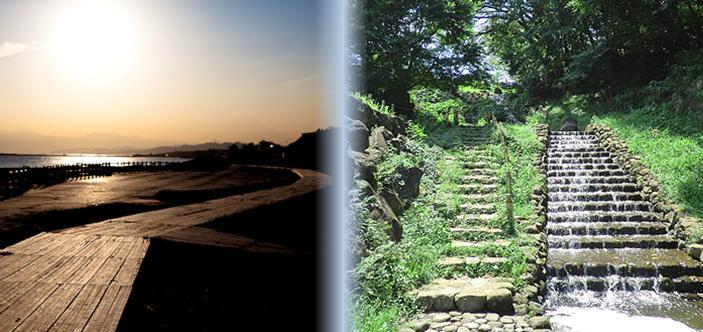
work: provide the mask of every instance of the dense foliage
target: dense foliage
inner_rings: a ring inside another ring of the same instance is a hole
[[[481,48],[475,37],[472,24],[477,0],[460,0],[456,1],[434,0],[409,0],[403,1],[381,0],[351,0],[351,6],[359,12],[352,21],[351,29],[357,34],[358,42],[351,45],[352,64],[357,65],[358,80],[362,90],[381,98],[394,105],[400,114],[413,115],[409,92],[414,87],[420,85],[441,88],[447,91],[455,91],[460,84],[477,80],[483,77],[481,62]]]
[[[510,74],[534,97],[545,98],[561,97],[564,93],[585,93],[598,92],[609,94],[625,87],[647,84],[650,80],[663,78],[681,54],[703,47],[703,2],[696,0],[645,0],[623,1],[597,0],[486,0],[476,18],[483,21],[483,35],[493,53],[499,57],[508,65]]]

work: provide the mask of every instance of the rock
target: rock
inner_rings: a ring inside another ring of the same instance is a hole
[[[477,329],[478,329],[480,325],[478,323],[472,322],[471,323],[467,323],[463,325],[465,327],[472,330]]]
[[[501,317],[499,321],[504,324],[511,324],[515,322],[513,318],[512,317],[504,316],[505,317]]]
[[[368,147],[369,137],[370,131],[363,122],[358,120],[347,118],[347,123],[346,128],[349,141],[350,148],[355,151],[364,151]]]
[[[408,168],[402,166],[398,166],[395,170],[397,174],[399,174],[403,184],[396,190],[400,198],[404,200],[412,200],[419,195],[419,187],[423,172],[420,168],[416,167],[412,167]]]
[[[389,141],[389,144],[394,147],[397,151],[407,151],[408,139],[406,136],[402,135],[398,135],[397,137],[393,138]]]
[[[500,314],[512,314],[514,311],[512,304],[512,294],[509,290],[505,289],[495,289],[493,290],[489,290],[486,295],[486,306],[487,310],[499,313]]]
[[[380,151],[381,155],[385,154],[388,150],[388,144],[386,141],[386,137],[392,137],[391,133],[384,127],[380,126],[375,128],[372,130],[368,139],[368,148],[373,149]]]
[[[433,316],[432,321],[436,323],[439,323],[448,321],[451,317],[449,314],[444,313],[440,313]]]
[[[460,291],[454,298],[457,309],[466,312],[471,312],[480,311],[484,309],[486,302],[486,294],[479,290],[473,290]]]
[[[454,325],[448,325],[450,326],[446,326],[440,331],[445,332],[454,332],[458,330],[458,326]]]
[[[459,327],[456,331],[457,332],[470,332],[470,329],[464,326]]]
[[[499,320],[500,318],[501,317],[497,314],[493,313],[487,313],[485,319],[490,322],[495,322]]]
[[[703,249],[703,245],[701,244],[691,244],[690,246],[689,244],[687,251],[690,256],[700,261],[703,257],[702,258]]]
[[[400,216],[405,210],[405,208],[403,204],[398,196],[396,192],[391,189],[386,187],[382,187],[379,191],[379,195],[384,198],[385,202],[390,206],[396,216]]]
[[[479,331],[488,332],[493,330],[493,327],[487,324],[480,325],[478,329]]]
[[[534,329],[547,329],[551,328],[549,320],[545,317],[541,316],[537,316],[530,318],[528,321],[529,326]]]
[[[449,322],[443,322],[439,323],[433,323],[430,325],[430,329],[439,330],[440,330],[449,325],[451,325],[451,323]]]
[[[416,330],[409,328],[405,327],[398,329],[398,332],[416,332]]]
[[[389,232],[389,236],[393,241],[398,242],[402,239],[402,226],[400,221],[394,212],[390,205],[383,196],[377,195],[378,204],[383,214],[384,219],[390,226]]]
[[[427,330],[429,328],[430,324],[428,321],[424,320],[417,320],[409,323],[409,325],[414,331],[419,332]]]

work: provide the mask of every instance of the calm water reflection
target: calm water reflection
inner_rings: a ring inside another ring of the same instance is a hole
[[[89,155],[84,155],[48,156],[27,156],[5,155],[0,155],[0,168],[13,168],[26,166],[31,167],[38,167],[54,165],[94,164],[99,163],[109,163],[116,165],[126,162],[141,162],[150,161],[154,162],[158,161],[163,162],[182,162],[189,159],[169,157],[140,157],[120,156],[98,155]]]

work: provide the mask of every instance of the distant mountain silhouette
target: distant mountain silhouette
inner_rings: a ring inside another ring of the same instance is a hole
[[[43,135],[29,131],[12,131],[0,130],[0,153],[35,154],[80,153],[127,154],[157,146],[163,146],[175,143],[168,141],[125,136],[113,133],[93,133],[81,136],[70,137],[64,136],[53,136]]]
[[[227,150],[230,146],[235,145],[240,145],[243,143],[235,142],[236,143],[226,142],[220,143],[214,142],[209,143],[195,144],[191,144],[172,146],[161,146],[136,152],[136,154],[161,154],[175,152],[197,151],[214,150]]]

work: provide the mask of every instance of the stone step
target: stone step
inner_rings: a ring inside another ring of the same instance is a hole
[[[464,183],[471,184],[469,183],[488,184],[496,184],[499,180],[498,178],[494,176],[484,175],[465,175],[467,176],[462,176],[461,179]]]
[[[587,211],[585,212],[579,211],[577,212],[550,212],[547,216],[548,222],[553,222],[557,223],[566,222],[656,222],[660,221],[660,215],[652,212],[632,212],[610,211]]]
[[[620,165],[612,163],[610,164],[549,164],[547,165],[548,171],[573,171],[596,170],[620,170]]]
[[[637,192],[641,190],[641,188],[638,184],[632,183],[622,183],[618,184],[571,184],[567,185],[559,184],[549,184],[547,185],[549,193],[556,192],[579,192],[583,193],[592,192]]]
[[[554,165],[577,164],[612,164],[617,162],[615,158],[611,157],[595,157],[573,158],[557,158],[549,156],[547,161],[549,165]]]
[[[458,186],[461,191],[465,193],[482,194],[486,194],[495,193],[499,186],[496,184],[460,184]]]
[[[643,201],[629,201],[607,202],[600,202],[585,201],[581,202],[552,202],[548,203],[548,212],[591,211],[635,211],[650,212],[652,209],[651,203]]]
[[[607,152],[607,150],[599,146],[595,146],[590,148],[578,147],[573,147],[561,146],[561,145],[557,147],[552,146],[548,148],[547,149],[547,154],[555,153],[555,152],[559,153],[561,152],[565,153],[582,152]]]
[[[469,276],[498,275],[502,274],[510,269],[509,260],[503,257],[489,257],[467,256],[452,256],[442,258],[438,261],[438,265],[445,275],[467,275]]]
[[[597,235],[593,236],[573,235],[549,235],[548,240],[549,248],[564,249],[604,249],[627,248],[641,248],[646,249],[650,248],[671,249],[677,248],[679,241],[668,235],[620,235],[616,236],[610,235]]]
[[[562,147],[568,147],[573,148],[580,147],[578,148],[585,147],[596,147],[600,146],[598,139],[552,139],[549,143],[549,147],[555,148]]]
[[[512,303],[512,296],[515,290],[509,278],[458,278],[456,279],[435,279],[430,283],[412,292],[415,296],[418,305],[426,311],[436,311],[447,312],[451,311],[472,312],[493,312],[501,314],[512,314],[514,310]]]
[[[558,177],[548,177],[548,184],[609,184],[632,183],[637,183],[632,177],[628,176],[593,176],[571,177]]]
[[[581,193],[570,193],[566,192],[548,193],[548,197],[550,204],[556,202],[578,202],[589,201],[593,202],[597,201],[602,202],[633,201],[642,200],[642,197],[640,193],[621,192],[614,191],[612,192],[603,192]]]
[[[451,243],[451,248],[455,250],[474,249],[484,249],[492,247],[506,247],[510,245],[511,241],[503,239],[497,239],[499,240],[483,241],[469,241],[453,240]]]
[[[462,194],[460,196],[463,201],[471,202],[476,203],[495,203],[497,199],[497,196],[493,194]]]
[[[568,158],[585,158],[602,157],[613,158],[613,155],[606,151],[599,151],[577,152],[554,151],[548,154],[549,158],[561,159]]]
[[[612,176],[627,176],[626,172],[622,170],[587,170],[585,171],[548,171],[547,174],[548,177],[564,178],[575,177],[589,177]]]
[[[612,223],[608,222],[604,223],[598,222],[591,223],[577,222],[569,222],[565,223],[548,224],[547,227],[548,234],[553,235],[622,235],[647,234],[651,235],[660,234],[667,234],[669,226],[665,223],[659,222],[630,222]]]
[[[475,168],[471,169],[465,169],[464,172],[468,174],[474,175],[478,175],[495,176],[497,173],[496,169],[482,168]]]
[[[455,225],[462,225],[462,224],[466,225],[485,224],[495,219],[498,215],[495,213],[487,213],[483,214],[477,213],[463,213],[458,215],[456,219]]]
[[[468,214],[475,214],[482,215],[493,214],[497,211],[496,204],[463,204],[459,207]]]
[[[575,136],[590,135],[592,134],[588,134],[584,131],[574,130],[551,130],[549,135],[558,136]]]
[[[449,229],[449,230],[452,235],[452,239],[463,241],[469,241],[477,238],[484,239],[498,237],[502,235],[502,230],[494,228],[484,227],[453,227]]]
[[[632,291],[649,290],[665,292],[696,293],[703,293],[703,277],[697,276],[683,276],[674,278],[664,277],[614,277],[570,276],[562,278],[552,278],[549,282],[553,291],[563,292],[580,290],[603,291]]]
[[[437,264],[441,267],[460,268],[467,266],[486,265],[499,265],[508,262],[508,259],[504,257],[488,257],[466,256],[459,257],[455,256],[450,257],[444,257],[439,260]]]
[[[500,164],[493,162],[471,162],[473,163],[469,163],[465,164],[465,168],[472,169],[488,169],[495,170],[499,168]]]
[[[630,277],[662,277],[703,276],[703,265],[680,250],[674,249],[583,249],[579,250],[567,249],[550,249],[547,261],[547,271],[550,276],[564,277],[571,276],[591,276],[602,277],[610,275],[616,275]]]

